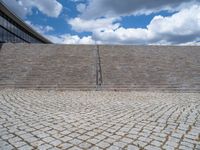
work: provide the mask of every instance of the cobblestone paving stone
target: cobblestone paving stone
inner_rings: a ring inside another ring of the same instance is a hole
[[[48,150],[64,149],[77,150],[82,149],[99,150],[103,149],[116,150],[120,149],[137,150],[141,149],[150,150],[158,150],[162,149],[171,150],[175,149],[186,150],[200,150],[200,93],[164,93],[142,92],[70,92],[22,90],[12,90],[6,89],[0,91],[0,149],[4,150],[17,149],[24,150],[35,149]]]

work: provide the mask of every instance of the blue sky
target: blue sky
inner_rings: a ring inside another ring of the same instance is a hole
[[[148,0],[3,0],[10,9],[36,30],[55,43],[68,44],[134,44],[163,45],[199,45],[200,41],[200,0],[170,0],[166,1]]]

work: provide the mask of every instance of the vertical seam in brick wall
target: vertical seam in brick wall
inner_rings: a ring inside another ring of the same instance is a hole
[[[95,57],[94,55],[95,59],[95,64],[96,62],[95,67],[96,71],[95,75],[96,81],[96,91],[98,88],[98,57],[97,50],[97,46],[95,46]]]
[[[3,44],[1,42],[0,45],[0,52],[1,52]]]
[[[99,58],[98,56],[99,60],[99,68],[100,80],[100,84],[99,82],[100,86],[101,86],[103,82],[102,70],[101,63],[100,50],[99,45],[97,46],[98,50],[98,54]]]
[[[99,45],[97,45],[96,48],[96,90],[100,90],[101,86],[103,82],[102,74],[101,65],[101,61],[100,54]]]

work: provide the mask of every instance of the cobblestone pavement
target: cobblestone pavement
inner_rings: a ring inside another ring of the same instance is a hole
[[[67,92],[20,90],[8,90],[0,90],[0,149],[4,150],[15,149],[25,150],[34,149],[48,149],[52,150],[61,149],[68,149],[72,150],[87,149],[96,150],[107,149],[112,150],[123,149],[136,150],[138,149],[153,150],[165,149],[170,150],[176,149],[189,150],[191,149],[200,150],[200,93],[162,93],[128,92]]]

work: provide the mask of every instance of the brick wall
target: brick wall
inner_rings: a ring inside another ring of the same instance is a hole
[[[174,91],[200,91],[200,47],[195,47],[155,46],[108,46],[104,45],[97,47],[98,46],[70,45],[47,45],[37,44],[33,45],[27,44],[3,44],[0,53],[0,87],[3,88],[7,87],[16,88],[48,88],[46,89],[55,88],[61,89],[96,90],[151,90]],[[101,85],[97,85],[97,75],[101,74]]]

